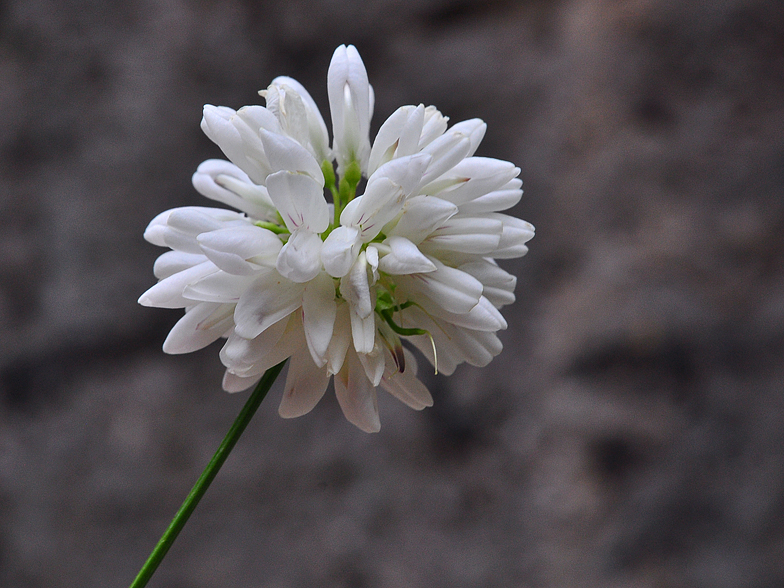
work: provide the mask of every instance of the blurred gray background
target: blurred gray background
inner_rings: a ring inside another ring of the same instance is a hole
[[[277,75],[292,75],[307,87],[326,114],[326,71],[333,49],[342,42],[358,45],[377,95],[373,131],[401,104],[434,104],[454,121],[481,116],[490,126],[478,154],[514,161],[522,170],[525,196],[513,212],[538,228],[529,256],[503,265],[518,276],[517,303],[506,309],[505,351],[487,369],[462,368],[450,379],[424,372],[436,405],[418,414],[381,394],[382,433],[367,436],[344,420],[331,391],[311,414],[289,422],[276,416],[280,387],[274,389],[149,586],[170,587],[699,587],[781,587],[784,573],[784,4],[775,0],[525,0],[208,1],[162,0],[84,1],[4,0],[0,12],[0,587],[128,586],[247,397],[222,393],[218,344],[188,356],[165,356],[159,348],[180,312],[139,307],[135,299],[154,282],[151,263],[163,251],[142,241],[142,231],[157,212],[179,205],[211,205],[190,187],[190,176],[203,159],[222,156],[198,128],[204,102],[235,107],[262,101],[255,93]]]

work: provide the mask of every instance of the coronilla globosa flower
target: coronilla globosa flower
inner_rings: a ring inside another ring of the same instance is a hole
[[[186,309],[184,317],[173,327],[163,346],[167,353],[188,353],[226,337],[220,356],[226,368],[223,387],[233,393],[253,386],[267,369],[289,357],[289,368],[279,412],[286,418],[308,413],[323,396],[333,375],[336,396],[348,421],[369,433],[380,430],[376,391],[379,386],[416,410],[433,404],[428,390],[416,377],[416,360],[403,341],[419,349],[439,373],[451,374],[461,362],[483,367],[503,349],[496,332],[508,326],[498,309],[514,301],[515,277],[499,267],[495,260],[520,257],[527,252],[526,242],[535,234],[531,224],[500,212],[518,203],[522,194],[518,168],[508,162],[473,156],[487,128],[479,118],[448,126],[448,119],[433,106],[402,106],[383,123],[372,145],[368,133],[375,100],[363,62],[354,46],[339,46],[326,75],[333,133],[331,147],[326,124],[311,96],[299,82],[279,76],[261,94],[267,103],[238,109],[205,105],[201,127],[229,159],[202,162],[193,177],[194,188],[205,196],[235,209],[186,207],[166,211],[152,220],[144,235],[150,243],[171,248],[155,262],[154,275],[160,280],[138,300],[145,306]],[[355,194],[363,178],[367,179],[362,195]]]

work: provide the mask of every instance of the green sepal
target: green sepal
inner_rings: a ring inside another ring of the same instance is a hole
[[[376,306],[376,310],[380,312],[397,308],[398,304],[394,300],[389,292],[383,291],[377,294]]]
[[[349,164],[345,169],[343,176],[346,180],[350,186],[351,186],[355,189],[361,180],[362,174],[361,169],[359,164],[356,160],[352,160]]]
[[[334,193],[335,191],[335,182],[336,178],[332,162],[328,160],[324,160],[321,165],[321,170],[324,177],[325,183],[325,187]]]

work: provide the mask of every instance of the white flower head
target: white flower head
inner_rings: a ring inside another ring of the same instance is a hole
[[[144,235],[149,242],[172,249],[159,257],[153,271],[159,282],[139,298],[142,305],[186,310],[163,344],[166,353],[189,353],[224,337],[220,358],[226,369],[222,387],[231,393],[252,387],[267,369],[289,358],[288,374],[279,411],[284,418],[305,415],[319,402],[334,375],[335,394],[347,419],[365,432],[380,430],[376,393],[379,386],[416,410],[432,405],[432,397],[416,376],[418,363],[404,344],[418,348],[438,371],[450,375],[461,362],[484,367],[502,350],[496,333],[508,325],[498,309],[513,302],[516,279],[494,261],[523,256],[535,231],[531,224],[500,212],[514,206],[522,196],[519,168],[508,162],[474,156],[487,126],[477,118],[452,125],[434,106],[403,106],[386,119],[371,147],[369,129],[375,97],[356,47],[342,45],[335,51],[326,77],[333,132],[332,149],[324,119],[310,94],[295,79],[279,76],[262,92],[267,106],[205,107],[201,127],[229,159],[202,162],[192,179],[201,194],[240,212],[218,208],[186,207],[166,211],[152,220]],[[363,176],[367,180],[363,194],[355,194]]]

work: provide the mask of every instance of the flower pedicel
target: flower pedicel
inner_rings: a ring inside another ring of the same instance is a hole
[[[223,387],[233,393],[253,386],[267,369],[289,358],[289,368],[279,412],[284,418],[304,415],[318,403],[334,375],[336,396],[347,419],[365,432],[380,430],[375,388],[379,386],[416,410],[433,404],[428,390],[416,377],[417,362],[402,340],[418,348],[440,373],[451,374],[459,363],[486,366],[503,348],[495,332],[508,326],[498,309],[514,301],[515,279],[494,261],[523,256],[534,233],[532,224],[499,212],[515,205],[522,196],[519,168],[508,162],[473,156],[487,128],[478,118],[447,126],[447,119],[434,106],[402,106],[383,123],[371,147],[368,133],[375,100],[363,62],[354,46],[340,46],[334,53],[327,77],[333,136],[331,149],[325,122],[309,93],[294,79],[278,76],[262,94],[267,107],[256,105],[235,109],[205,105],[201,128],[229,159],[202,162],[193,177],[194,187],[204,196],[237,209],[186,207],[169,210],[152,220],[144,235],[149,242],[172,249],[158,257],[153,270],[159,282],[138,299],[145,306],[185,309],[185,315],[172,329],[163,346],[167,353],[188,353],[226,337],[220,356],[226,368]],[[363,176],[367,180],[363,194],[355,195]]]

